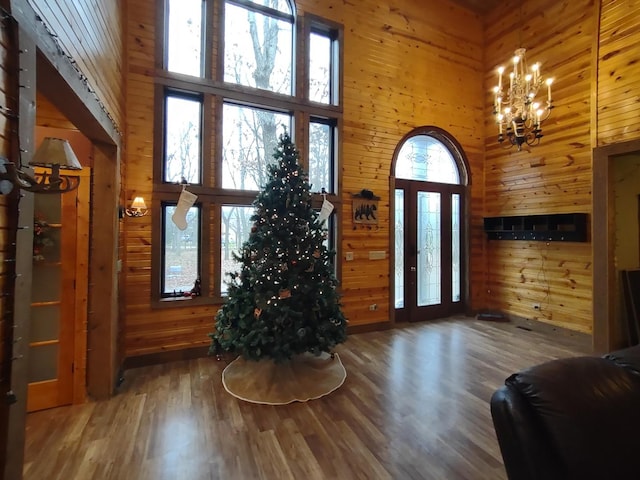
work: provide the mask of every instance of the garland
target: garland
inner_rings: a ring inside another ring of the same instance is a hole
[[[55,244],[53,237],[51,234],[51,228],[46,220],[40,215],[36,215],[34,218],[33,254],[33,261],[45,261],[45,251]]]

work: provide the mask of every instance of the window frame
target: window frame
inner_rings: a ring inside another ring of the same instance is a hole
[[[165,253],[166,241],[166,230],[161,228],[161,235],[160,248],[161,252],[160,277],[160,296],[163,300],[172,299],[181,299],[183,291],[168,293],[164,292],[165,286],[166,257]],[[198,236],[199,246],[197,253],[198,270],[194,285],[197,278],[202,278],[202,246],[201,244],[203,236],[202,231],[203,224],[202,207],[197,201],[191,208],[198,208],[198,224],[196,228]],[[162,226],[165,226],[166,211],[168,207],[176,207],[178,202],[172,201],[161,201],[160,206],[161,213],[160,215]]]
[[[200,207],[200,269],[202,297],[162,298],[161,279],[163,262],[162,253],[163,238],[162,221],[163,207],[152,212],[151,241],[151,305],[155,308],[218,304],[224,301],[225,296],[219,295],[225,278],[221,278],[221,209],[223,205],[251,206],[259,191],[222,189],[223,105],[227,103],[267,109],[292,115],[293,126],[290,133],[300,153],[304,168],[308,171],[308,128],[311,121],[333,122],[332,164],[330,174],[335,190],[325,197],[336,206],[331,218],[334,228],[329,234],[334,240],[336,275],[340,279],[341,267],[339,252],[342,223],[341,172],[340,163],[342,148],[339,140],[343,125],[342,80],[339,73],[343,71],[344,27],[340,24],[311,14],[297,15],[294,0],[289,0],[293,18],[292,93],[287,95],[224,82],[224,20],[225,2],[241,6],[249,5],[258,10],[265,8],[246,0],[203,0],[203,72],[199,78],[166,70],[165,58],[167,7],[159,9],[157,18],[156,69],[154,76],[153,204],[176,204],[182,185],[164,182],[164,141],[166,92],[187,96],[200,95],[202,100],[200,184],[189,184],[187,189],[198,196],[197,203]],[[331,81],[335,99],[334,105],[311,102],[308,97],[309,61],[309,34],[320,31],[332,35],[334,48],[332,64],[336,66]],[[312,208],[320,209],[324,196],[315,192],[312,196]]]
[[[162,161],[161,170],[161,182],[165,184],[171,184],[176,182],[170,182],[165,180],[167,165],[166,159],[167,153],[166,118],[166,112],[169,97],[186,99],[200,102],[200,130],[198,133],[199,138],[198,151],[200,164],[199,167],[198,183],[191,183],[191,185],[203,185],[203,168],[204,164],[203,157],[204,152],[203,143],[205,129],[204,124],[204,100],[202,92],[187,92],[178,90],[171,88],[165,88],[163,93],[162,122],[162,142],[161,157]]]
[[[338,190],[337,183],[337,178],[338,174],[336,157],[338,156],[337,134],[338,126],[336,118],[325,118],[313,116],[310,116],[308,124],[309,126],[314,123],[324,125],[330,127],[329,163],[329,173],[328,171],[330,189],[324,193],[331,195],[335,195]],[[310,136],[307,142],[308,146],[307,153],[305,157],[305,168],[308,174],[310,169],[309,160],[310,162]],[[313,190],[312,193],[322,193],[322,191]]]
[[[162,30],[156,30],[162,32],[162,48],[160,52],[157,52],[156,59],[160,59],[160,68],[165,71],[169,72],[168,66],[169,62],[169,58],[168,37],[167,33],[169,29],[169,1],[164,1],[163,5],[162,26]],[[206,60],[206,55],[202,55],[208,42],[209,37],[209,33],[212,29],[208,27],[208,23],[209,16],[207,10],[208,1],[201,1],[201,14],[202,18],[201,29],[201,43],[200,47],[201,51],[200,74],[197,78],[205,77],[209,64]],[[170,72],[175,75],[183,75],[188,77],[191,75],[175,72]]]

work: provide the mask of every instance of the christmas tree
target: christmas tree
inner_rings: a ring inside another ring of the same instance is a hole
[[[270,359],[280,362],[306,352],[319,355],[323,352],[329,353],[338,344],[346,341],[346,320],[342,312],[332,262],[333,255],[324,244],[328,232],[311,205],[310,186],[305,173],[299,163],[299,153],[286,132],[281,135],[273,156],[277,161],[270,166],[267,183],[254,202],[255,211],[251,218],[253,223],[249,237],[235,258],[240,264],[240,271],[229,274],[227,301],[217,313],[210,352],[217,353],[220,349],[235,352],[250,360]]]

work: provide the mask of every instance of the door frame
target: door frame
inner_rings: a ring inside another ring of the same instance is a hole
[[[95,399],[110,397],[115,388],[120,360],[117,342],[117,332],[119,325],[117,272],[119,227],[118,218],[120,187],[120,159],[122,143],[121,133],[98,96],[87,85],[86,79],[66,52],[61,51],[58,42],[26,0],[0,0],[11,17],[17,21],[17,40],[8,48],[20,53],[18,57],[19,87],[14,94],[18,100],[19,134],[20,142],[14,146],[23,150],[22,163],[27,164],[34,147],[36,89],[54,102],[59,111],[91,141],[94,147],[92,190],[90,206],[92,218],[101,219],[91,224],[89,238],[91,262],[88,281],[90,285],[87,327],[88,331],[87,366],[86,378],[88,393]],[[16,336],[13,346],[14,360],[11,365],[11,384],[18,401],[9,407],[8,442],[0,441],[0,446],[6,445],[6,464],[1,467],[0,478],[22,479],[25,437],[28,348],[27,344],[31,286],[33,194],[26,192],[7,214],[18,219],[19,229],[17,233],[15,294],[11,321]]]
[[[73,271],[66,270],[74,276],[68,279],[73,281],[72,291],[61,291],[61,298],[68,302],[67,309],[72,312],[72,323],[64,332],[68,350],[58,354],[58,369],[72,367],[67,381],[54,386],[51,380],[29,384],[27,391],[27,411],[30,412],[70,404],[83,403],[86,399],[87,326],[89,223],[89,203],[91,184],[91,167],[84,167],[72,174],[81,178],[77,190],[62,195],[75,195],[61,205],[62,209],[61,217],[63,221],[62,229],[65,229],[65,210],[67,210],[67,218],[70,218],[69,210],[73,210],[74,223],[68,231],[75,247],[73,254]],[[44,394],[46,398],[32,398],[36,391]],[[34,169],[35,174],[43,173],[47,170],[39,167]],[[63,354],[65,361],[59,361]],[[61,315],[60,322],[64,321]],[[60,388],[65,389],[61,393]]]
[[[623,341],[622,328],[616,316],[616,293],[618,286],[618,280],[616,276],[614,255],[615,249],[615,192],[613,165],[616,157],[640,152],[640,140],[632,140],[594,148],[592,170],[592,223],[591,228],[593,271],[593,292],[592,299],[593,322],[592,345],[594,353],[602,354],[625,346]]]
[[[471,172],[467,158],[462,147],[456,139],[444,129],[434,126],[422,126],[413,129],[401,138],[394,151],[390,168],[389,183],[389,243],[390,247],[389,270],[390,293],[389,298],[389,318],[392,325],[396,323],[395,294],[395,220],[395,187],[396,181],[395,172],[398,155],[405,142],[411,137],[418,135],[427,135],[436,139],[445,145],[452,155],[456,163],[460,177],[460,182],[459,186],[463,188],[461,207],[461,222],[460,226],[461,232],[460,254],[461,270],[461,309],[467,314],[470,310],[470,249],[468,232],[470,232],[470,208]]]
[[[417,236],[417,222],[415,218],[417,211],[416,201],[418,192],[429,192],[439,194],[441,199],[441,235],[440,264],[442,269],[440,277],[442,281],[441,286],[441,303],[419,307],[416,298],[417,271],[405,270],[405,307],[429,318],[413,318],[409,309],[398,321],[415,321],[441,318],[464,312],[466,296],[463,286],[466,279],[466,260],[464,256],[462,247],[466,237],[466,231],[463,225],[465,216],[465,206],[463,201],[466,196],[465,186],[457,184],[442,184],[404,179],[396,179],[393,197],[395,203],[395,190],[401,187],[405,192],[405,216],[404,220],[405,230],[405,247],[413,240],[414,244]],[[451,267],[452,262],[450,245],[452,240],[451,205],[447,203],[456,193],[461,200],[460,205],[460,300],[454,303],[451,297],[451,290],[448,294],[445,290],[452,283]],[[394,273],[394,288],[391,293],[394,297],[394,313],[396,313],[395,302],[395,271]],[[445,245],[449,245],[448,251],[450,255],[443,255]],[[405,253],[405,259],[409,255],[417,257],[417,254]],[[395,235],[392,243],[395,254]],[[407,281],[411,277],[413,281]]]

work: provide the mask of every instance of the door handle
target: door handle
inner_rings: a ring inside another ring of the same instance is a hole
[[[5,400],[7,405],[11,405],[15,403],[16,403],[17,399],[16,396],[13,391],[9,390],[11,391],[6,392],[5,396]]]
[[[411,266],[410,269],[410,271],[414,272],[416,271],[416,267],[415,266]]]

